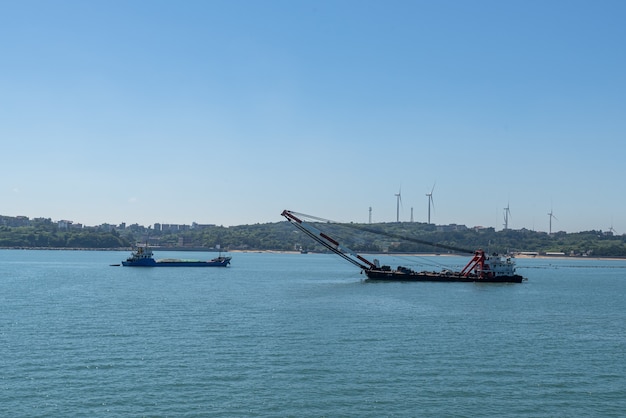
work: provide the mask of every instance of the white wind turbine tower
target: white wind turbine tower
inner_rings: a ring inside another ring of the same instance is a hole
[[[555,217],[557,216],[554,216],[552,208],[548,214],[549,218],[549,235],[551,235],[552,227],[552,219],[559,220]]]
[[[398,190],[400,191],[396,194],[395,195],[397,199],[397,221],[399,224],[399,214],[401,202],[401,189]]]
[[[507,203],[507,207],[505,208],[504,209],[504,229],[508,231],[508,227],[509,217],[511,217],[509,203]]]
[[[428,224],[432,223],[431,222],[431,204],[433,209],[434,209],[433,191],[434,191],[435,184],[434,183],[430,193],[427,193],[426,195],[428,199]]]
[[[608,231],[608,232],[612,234],[616,234],[616,232],[614,228],[613,227],[613,220],[611,220],[611,225]]]

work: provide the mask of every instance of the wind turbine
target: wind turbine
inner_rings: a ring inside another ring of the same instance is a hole
[[[613,220],[611,220],[611,225],[608,231],[608,232],[612,234],[616,234],[616,232],[614,228],[613,227]]]
[[[554,216],[552,208],[551,207],[551,211],[548,213],[549,219],[549,235],[551,235],[552,227],[552,219],[558,220],[559,219],[555,217],[557,216]]]
[[[435,185],[435,183],[434,183],[430,193],[427,193],[426,195],[428,199],[428,224],[432,223],[431,222],[431,204],[433,209],[434,209],[434,202],[433,197],[432,197]]]
[[[507,230],[508,228],[509,217],[511,216],[509,205],[509,203],[507,203],[507,207],[505,208],[504,209],[504,229]]]
[[[400,188],[398,193],[396,194],[395,195],[397,199],[397,221],[399,224],[399,214],[401,202],[401,188]]]

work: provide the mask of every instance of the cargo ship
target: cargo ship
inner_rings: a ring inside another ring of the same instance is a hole
[[[442,245],[435,245],[440,248],[446,248],[460,252],[473,253],[473,257],[461,271],[454,271],[446,269],[440,271],[415,271],[407,267],[399,266],[394,269],[386,265],[381,266],[378,260],[371,261],[342,245],[336,240],[318,229],[310,223],[300,219],[304,217],[308,217],[322,222],[321,218],[313,217],[284,209],[281,215],[297,228],[332,252],[338,255],[361,269],[366,275],[368,280],[377,281],[410,281],[500,283],[520,283],[526,279],[516,273],[515,263],[512,257],[504,257],[497,254],[488,255],[482,250],[470,251]]]
[[[121,262],[123,266],[136,267],[226,267],[230,264],[231,258],[230,256],[219,256],[210,260],[205,261],[199,260],[167,259],[159,259],[155,260],[151,249],[147,246],[143,247],[138,247],[127,260]]]

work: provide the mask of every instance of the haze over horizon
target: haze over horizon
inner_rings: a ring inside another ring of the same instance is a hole
[[[622,160],[626,154],[626,3],[617,0],[593,1],[300,1],[233,2],[223,1],[46,1],[0,2],[0,54],[0,135],[4,160],[0,166],[0,215],[67,219],[87,225],[132,223],[212,224],[228,226],[282,221],[281,210],[288,209],[342,222],[367,222],[371,206],[373,223],[396,221],[396,193],[402,192],[401,220],[427,221],[428,197],[434,185],[432,223],[503,228],[505,207],[510,206],[509,228],[549,231],[549,212],[555,213],[551,231],[613,230],[626,234],[626,198]]]

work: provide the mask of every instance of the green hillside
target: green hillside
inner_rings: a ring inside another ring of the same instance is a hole
[[[337,224],[323,223],[315,224],[318,228],[339,240],[342,244],[358,252],[457,252],[449,248],[472,251],[480,247],[490,252],[517,252],[560,253],[577,256],[585,255],[600,257],[626,257],[626,236],[600,231],[589,231],[574,233],[557,232],[551,235],[526,229],[496,231],[492,228],[472,229],[456,225],[442,226],[406,222],[402,223],[358,224]],[[325,251],[322,247],[286,221],[271,223],[225,227],[219,226],[205,226],[180,230],[158,231],[138,225],[118,227],[108,225],[96,227],[62,228],[48,219],[24,220],[16,224],[14,218],[0,217],[0,248],[76,248],[95,249],[128,248],[138,243],[148,242],[154,246],[184,248],[215,248],[219,245],[224,250],[275,251],[287,251],[303,249],[310,251]]]

